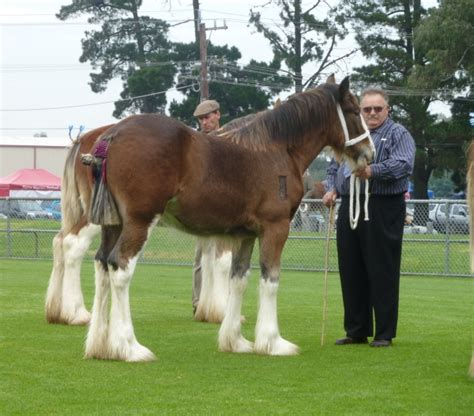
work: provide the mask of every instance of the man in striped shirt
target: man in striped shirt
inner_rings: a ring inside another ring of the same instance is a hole
[[[413,170],[415,151],[415,143],[409,132],[401,125],[394,122],[389,116],[388,97],[384,90],[377,88],[368,88],[361,93],[361,110],[372,137],[376,150],[374,163],[355,173],[364,184],[364,179],[369,179],[370,200],[369,205],[369,221],[364,221],[361,215],[355,229],[350,228],[349,211],[349,179],[351,172],[344,162],[339,164],[332,159],[327,172],[327,192],[322,199],[327,206],[333,204],[337,196],[342,197],[337,222],[337,239],[338,259],[344,307],[344,328],[347,336],[336,341],[336,345],[363,344],[368,342],[367,337],[374,337],[370,345],[374,347],[386,347],[392,345],[392,340],[396,335],[398,315],[400,271],[403,230],[406,209],[404,195],[408,188],[408,179]],[[363,188],[360,193],[362,207],[364,202]],[[373,326],[373,316],[375,316],[375,333]]]

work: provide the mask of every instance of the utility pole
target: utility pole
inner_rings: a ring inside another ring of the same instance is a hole
[[[200,87],[201,101],[205,100],[209,98],[209,87],[208,83],[207,60],[207,50],[206,35],[205,33],[206,29],[204,23],[199,23],[199,35],[200,57],[200,61],[201,65],[200,72]]]
[[[199,0],[193,0],[193,10],[194,20],[195,34],[195,38],[196,44],[199,44],[200,40],[200,26],[199,28],[200,20],[200,7]]]
[[[217,27],[215,23],[213,27],[206,29],[205,23],[201,23],[200,14],[199,12],[199,41],[200,63],[200,97],[201,101],[205,100],[209,98],[209,87],[207,65],[207,49],[206,30],[217,30],[228,29],[224,20],[224,26]]]

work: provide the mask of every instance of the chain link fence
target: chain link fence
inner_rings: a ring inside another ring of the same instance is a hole
[[[469,218],[468,207],[465,200],[407,200],[407,213],[405,222],[402,261],[402,274],[415,275],[460,276],[471,276],[469,269]],[[0,258],[31,259],[52,259],[52,240],[60,228],[60,200],[37,200],[13,198],[2,198],[0,202]],[[328,231],[329,213],[320,200],[303,200],[299,210],[292,221],[290,235],[283,252],[282,269],[314,271],[324,271],[325,251]],[[158,225],[152,233],[140,260],[145,263],[189,266],[193,264],[195,238],[165,226]],[[337,261],[335,228],[334,223],[329,234],[329,271],[337,271]],[[87,252],[87,259],[93,259],[99,243],[98,237]],[[252,262],[254,267],[258,267],[258,244],[256,244]]]

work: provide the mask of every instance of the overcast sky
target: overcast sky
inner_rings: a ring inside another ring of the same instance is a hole
[[[31,136],[36,132],[46,132],[49,137],[67,136],[68,125],[75,125],[75,132],[81,124],[88,129],[116,121],[111,115],[114,109],[113,102],[118,99],[121,88],[120,81],[111,82],[107,91],[101,94],[92,93],[88,84],[91,68],[86,64],[78,63],[81,52],[81,40],[84,36],[84,31],[91,28],[85,23],[86,17],[65,22],[60,21],[54,17],[62,5],[70,4],[72,0],[1,0],[0,19],[0,37],[1,41],[0,64],[1,90],[0,136]],[[207,27],[215,25],[211,19],[216,19],[217,26],[221,26],[225,19],[228,30],[207,32],[213,43],[234,45],[239,48],[243,56],[242,64],[252,59],[268,61],[273,57],[268,42],[252,28],[247,26],[250,7],[267,3],[267,0],[201,0],[202,17],[206,22]],[[144,0],[140,13],[166,20],[173,24],[192,18],[192,0]],[[194,40],[194,27],[192,21],[170,29],[170,40],[188,42]],[[340,76],[350,73],[351,66],[358,61],[356,57],[340,64]],[[270,19],[278,14],[278,8],[266,6],[263,12],[264,18]],[[338,46],[342,54],[354,46],[346,43]],[[425,5],[434,5],[437,0],[424,0]]]

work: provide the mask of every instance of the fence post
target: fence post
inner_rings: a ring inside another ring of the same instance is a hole
[[[8,197],[7,200],[7,257],[12,257],[12,237],[11,218],[10,200]]]

